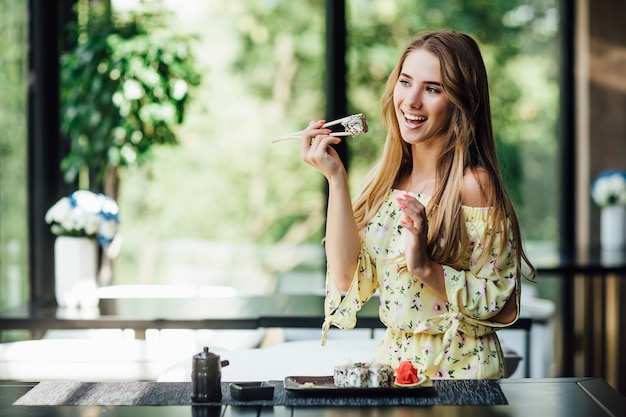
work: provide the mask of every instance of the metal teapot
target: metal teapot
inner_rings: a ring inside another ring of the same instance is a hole
[[[191,398],[193,402],[220,402],[222,398],[221,383],[221,368],[230,364],[228,360],[220,360],[220,356],[213,353],[209,352],[209,348],[205,346],[201,352],[193,356],[192,363],[192,391]]]

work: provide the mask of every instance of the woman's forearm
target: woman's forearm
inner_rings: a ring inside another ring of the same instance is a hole
[[[346,291],[349,287],[353,279],[360,250],[360,239],[354,218],[351,201],[349,193],[347,177],[345,175],[340,178],[329,180],[329,195],[325,243],[329,274],[341,290]]]

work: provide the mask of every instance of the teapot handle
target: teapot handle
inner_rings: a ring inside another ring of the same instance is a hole
[[[222,361],[221,362],[221,367],[224,367],[229,365],[229,361],[228,360],[224,360]]]

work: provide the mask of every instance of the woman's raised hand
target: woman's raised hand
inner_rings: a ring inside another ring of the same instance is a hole
[[[404,227],[406,231],[405,244],[405,253],[408,271],[413,272],[422,268],[430,263],[430,258],[427,251],[428,226],[425,206],[418,200],[411,195],[405,194],[402,197],[395,198],[406,218],[401,223]]]
[[[317,169],[329,180],[339,173],[345,176],[345,168],[337,152],[329,145],[341,143],[341,137],[330,136],[331,130],[323,128],[324,120],[316,121],[312,120],[301,135],[301,160]]]
[[[426,210],[425,206],[412,196],[407,193],[395,199],[399,204],[401,209],[405,216],[401,223],[406,228],[405,245],[405,253],[407,270],[423,283],[428,286],[443,299],[447,299],[447,295],[443,270],[442,266],[431,259],[428,253],[427,248],[428,224]]]

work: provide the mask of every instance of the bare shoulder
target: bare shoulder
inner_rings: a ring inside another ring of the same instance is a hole
[[[461,192],[463,205],[473,207],[485,207],[489,206],[489,196],[491,193],[493,185],[489,175],[484,169],[474,169],[476,170],[467,169],[464,174]]]

